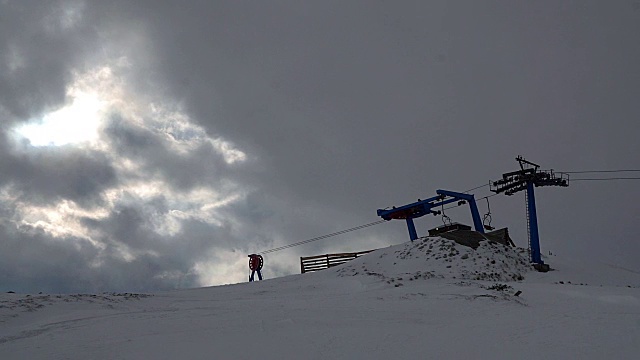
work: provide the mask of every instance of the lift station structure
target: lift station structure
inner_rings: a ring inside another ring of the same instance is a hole
[[[490,183],[490,191],[497,193],[503,193],[510,196],[520,191],[525,191],[527,226],[530,257],[532,263],[536,264],[538,270],[548,270],[541,258],[539,236],[534,187],[551,186],[558,186],[567,187],[569,184],[569,178],[567,173],[558,173],[551,170],[539,170],[540,166],[524,159],[521,155],[515,158],[519,163],[521,169],[516,171],[503,174],[501,179]]]
[[[484,233],[483,223],[480,217],[474,196],[473,194],[460,193],[446,190],[436,190],[437,196],[424,200],[419,200],[416,202],[398,207],[394,207],[390,209],[377,209],[377,215],[388,221],[394,219],[402,219],[406,220],[410,238],[413,242],[418,236],[413,219],[429,214],[436,215],[442,214],[441,210],[433,210],[439,207],[443,208],[444,205],[456,202],[460,205],[468,203],[470,208],[475,230],[481,233]]]

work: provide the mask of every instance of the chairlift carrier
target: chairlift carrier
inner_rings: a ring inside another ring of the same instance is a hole
[[[459,193],[440,189],[436,191],[437,196],[424,200],[419,200],[416,202],[398,207],[393,207],[390,209],[377,209],[377,215],[388,221],[394,219],[402,219],[406,220],[410,238],[413,241],[418,238],[417,233],[413,219],[429,214],[436,215],[442,214],[442,211],[433,209],[452,203],[456,202],[460,205],[468,203],[470,208],[475,230],[481,233],[484,233],[483,223],[478,210],[475,199],[473,194]]]

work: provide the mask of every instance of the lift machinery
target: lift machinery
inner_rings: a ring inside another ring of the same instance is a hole
[[[520,170],[515,171],[503,174],[501,179],[490,183],[490,191],[497,193],[503,193],[510,196],[520,191],[526,190],[525,196],[526,202],[526,209],[530,257],[531,261],[538,270],[544,271],[548,270],[548,265],[545,265],[541,257],[537,216],[534,191],[534,187],[551,186],[557,186],[566,187],[570,184],[568,174],[556,172],[552,170],[539,170],[540,166],[524,159],[521,155],[515,158],[519,162]]]

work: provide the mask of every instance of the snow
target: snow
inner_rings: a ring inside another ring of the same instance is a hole
[[[341,266],[321,271],[251,283],[150,294],[0,294],[0,353],[3,359],[275,359],[379,359],[438,358],[537,359],[541,358],[618,359],[636,359],[640,350],[640,273],[597,262],[587,264],[556,256],[545,258],[555,271],[539,274],[528,265],[525,251],[486,241],[476,251],[442,238],[423,238],[415,241],[377,250]]]

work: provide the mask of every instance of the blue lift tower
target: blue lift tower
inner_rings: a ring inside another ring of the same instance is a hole
[[[521,155],[515,158],[519,163],[521,169],[516,171],[503,174],[502,179],[490,183],[492,192],[499,193],[503,193],[510,196],[520,191],[525,190],[526,208],[528,237],[530,257],[531,261],[538,270],[543,271],[548,271],[549,267],[542,261],[541,256],[535,198],[534,191],[534,187],[549,186],[559,186],[566,187],[570,184],[568,174],[562,173],[557,173],[552,170],[540,170],[538,165],[526,160]]]
[[[413,241],[418,238],[416,229],[414,224],[413,219],[429,214],[438,215],[442,212],[438,210],[432,210],[450,203],[458,202],[458,206],[468,202],[470,208],[474,225],[476,232],[484,233],[483,224],[479,214],[475,199],[473,194],[460,193],[444,190],[436,190],[437,196],[424,200],[419,200],[413,203],[389,209],[377,209],[377,215],[388,221],[394,219],[402,219],[406,220],[410,238]]]

